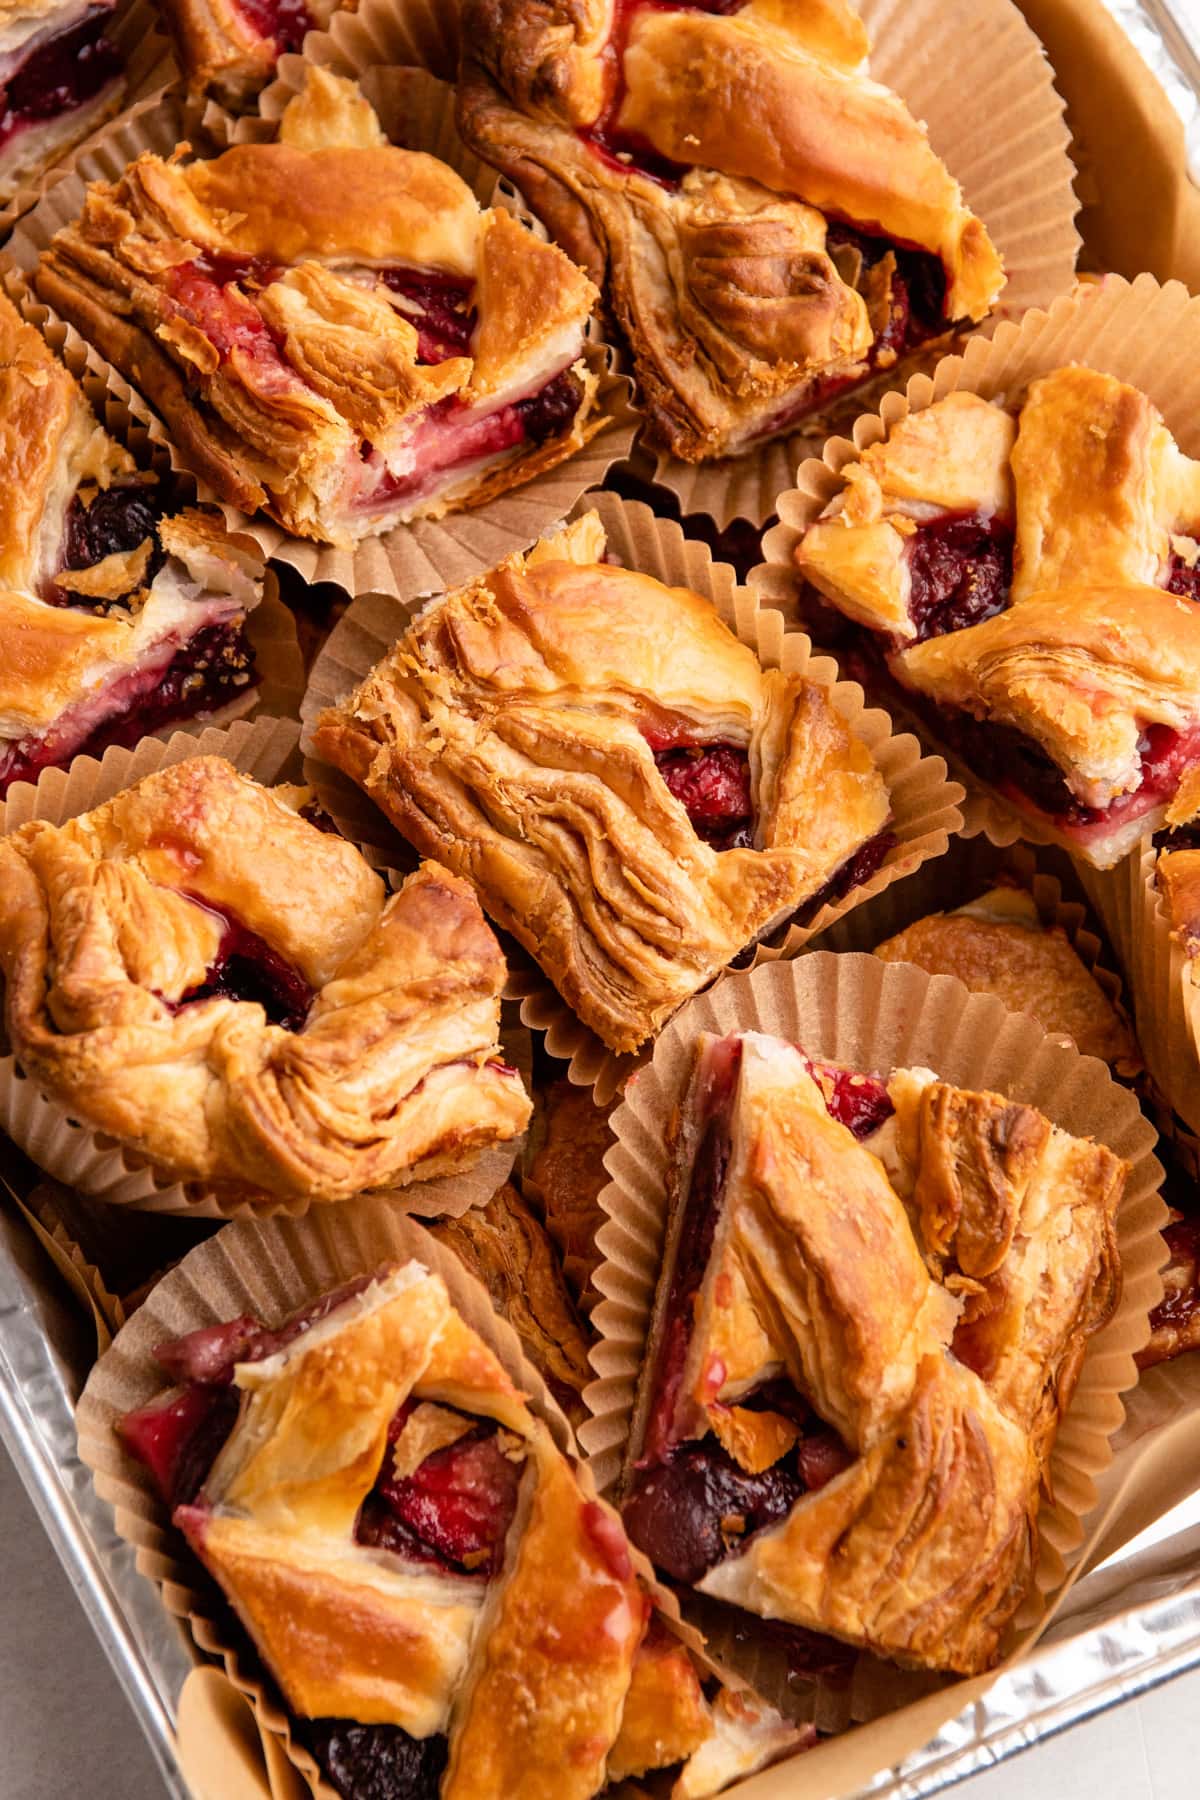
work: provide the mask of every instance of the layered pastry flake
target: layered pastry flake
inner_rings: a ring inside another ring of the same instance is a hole
[[[1109,1318],[1121,1291],[1114,1220],[1128,1170],[1107,1148],[1066,1134],[1032,1108],[990,1093],[959,1090],[925,1070],[896,1070],[888,1080],[815,1061],[784,1041],[749,1034],[700,1038],[692,1080],[674,1122],[666,1253],[625,1478],[624,1519],[630,1535],[662,1572],[724,1601],[915,1666],[971,1673],[989,1667],[1034,1576],[1038,1507],[1059,1422],[1069,1403],[1090,1335]]]
[[[163,15],[172,37],[182,75],[190,94],[209,95],[234,112],[249,111],[260,90],[273,78],[279,56],[300,50],[308,31],[327,28],[338,8],[337,0],[159,0]]]
[[[388,1794],[459,1800],[587,1800],[618,1781],[663,1770],[674,1800],[697,1800],[810,1740],[744,1688],[726,1685],[674,1635],[635,1564],[617,1515],[591,1494],[491,1350],[454,1308],[440,1279],[412,1261],[330,1293],[275,1331],[247,1317],[197,1331],[156,1352],[176,1391],[122,1420],[124,1443],[152,1472],[176,1523],[227,1596],[282,1691],[303,1738],[344,1800]]]
[[[1097,867],[1109,867],[1160,821],[1186,770],[1200,759],[1200,466],[1181,453],[1154,406],[1140,391],[1088,367],[1068,366],[1033,381],[1020,403],[1008,407],[961,390],[906,418],[842,470],[842,487],[801,541],[795,556],[807,584],[849,622],[840,637],[863,655],[876,681],[884,677],[971,774],[1055,840]]]
[[[208,1184],[227,1194],[327,1201],[460,1168],[522,1129],[531,1110],[519,1074],[502,1061],[497,1032],[505,961],[466,884],[428,863],[391,896],[354,847],[302,817],[307,789],[259,786],[218,757],[197,757],[154,773],[90,812],[57,827],[35,819],[0,842],[0,959],[9,1042],[20,1068],[76,1120],[110,1135],[174,1179]]]
[[[774,926],[867,878],[887,854],[890,795],[869,750],[844,721],[827,686],[764,668],[701,596],[603,561],[606,536],[597,515],[590,513],[427,609],[354,693],[317,720],[313,747],[362,786],[412,844],[472,881],[491,916],[533,955],[577,1014],[615,1051],[632,1051],[740,951]]]
[[[21,188],[35,185],[40,176],[121,107],[125,92],[125,75],[120,55],[107,34],[116,9],[115,0],[8,0],[0,9],[0,88],[4,97],[0,112],[0,204],[11,200]]]
[[[188,462],[227,502],[252,513],[262,507],[297,536],[340,543],[489,500],[572,455],[605,421],[592,413],[597,381],[582,352],[596,290],[561,251],[535,237],[503,210],[481,210],[466,182],[437,158],[390,145],[356,85],[314,68],[284,113],[277,143],[238,146],[209,161],[141,155],[115,183],[92,183],[79,221],[57,233],[35,276],[39,292],[97,346],[160,411]]]
[[[540,1105],[527,1140],[527,1176],[538,1197],[547,1232],[557,1249],[568,1284],[583,1308],[589,1312],[597,1297],[591,1279],[603,1258],[596,1247],[596,1235],[606,1218],[598,1199],[609,1178],[602,1159],[615,1140],[608,1122],[614,1105],[599,1105],[593,1094],[564,1078],[546,1084],[539,1092]]]
[[[129,454],[99,425],[77,381],[0,294],[0,626],[0,797],[15,781],[35,781],[43,767],[64,766],[79,752],[101,753],[109,744],[130,744],[166,725],[211,715],[244,698],[257,679],[244,621],[261,594],[261,565],[232,542],[217,515],[194,507],[177,509],[153,474],[140,473]]]
[[[1032,893],[1016,885],[1002,884],[948,913],[933,913],[917,920],[875,948],[874,954],[885,961],[911,963],[932,975],[947,974],[963,982],[972,992],[995,994],[1010,1011],[1029,1013],[1048,1032],[1068,1037],[1083,1054],[1099,1057],[1125,1078],[1137,1074],[1142,1065],[1130,1028],[1091,971],[1085,966],[1062,927],[1044,925]]]
[[[1003,264],[984,227],[902,100],[867,74],[867,33],[847,0],[784,7],[776,0],[560,0],[464,0],[459,125],[472,147],[515,179],[555,237],[601,286],[629,345],[655,435],[689,462],[737,453],[788,428],[953,325],[984,318],[1004,284]]]

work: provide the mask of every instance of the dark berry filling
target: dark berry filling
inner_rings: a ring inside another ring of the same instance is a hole
[[[824,1095],[827,1109],[831,1116],[849,1129],[860,1142],[867,1139],[884,1124],[894,1111],[885,1082],[875,1076],[822,1064],[812,1064],[813,1070]]]
[[[412,1415],[412,1403],[404,1404],[389,1430],[389,1446],[379,1478],[361,1511],[356,1528],[357,1541],[398,1552],[410,1558],[434,1563],[461,1573],[493,1574],[503,1560],[505,1538],[515,1509],[522,1465],[504,1454],[495,1425],[482,1422],[457,1441],[428,1456],[412,1474],[398,1479],[393,1470],[392,1453]]]
[[[404,310],[418,330],[418,358],[422,363],[435,364],[454,356],[468,356],[478,317],[472,303],[474,283],[446,274],[401,268],[388,268],[381,273],[385,285],[410,303]]]
[[[42,768],[63,765],[77,754],[100,756],[111,745],[129,747],[169,724],[219,710],[246,691],[254,679],[254,655],[241,622],[207,626],[179,650],[166,669],[147,676],[137,673],[110,689],[113,715],[81,739],[64,729],[53,730],[43,737],[20,740],[0,753],[0,799],[16,781],[35,781]]]
[[[1200,557],[1190,564],[1174,551],[1171,557],[1169,572],[1165,584],[1167,591],[1194,602],[1200,602]]]
[[[158,525],[165,509],[165,499],[157,486],[134,481],[115,484],[94,494],[88,502],[77,492],[66,511],[61,552],[61,570],[74,571],[90,568],[112,554],[132,552],[148,539],[152,547],[140,587],[149,587],[167,560],[158,538]],[[51,604],[102,613],[113,601],[79,595],[64,587],[53,586],[45,597]]]
[[[386,1724],[366,1725],[348,1719],[317,1719],[303,1728],[316,1758],[343,1800],[436,1800],[448,1755],[447,1739],[439,1734],[420,1740],[412,1738],[399,1726]]]
[[[909,613],[919,642],[976,624],[1008,608],[1012,577],[1013,531],[1010,524],[998,518],[951,514],[919,526],[909,540],[908,560],[911,582]]]
[[[675,741],[668,747],[657,747],[658,738],[651,729],[644,732],[654,752],[655,763],[670,792],[682,804],[697,835],[718,850],[753,846],[753,814],[748,753],[743,749],[730,744],[700,744]]]
[[[720,1445],[708,1441],[679,1448],[670,1459],[652,1468],[638,1468],[623,1508],[623,1519],[630,1539],[670,1578],[693,1585],[730,1553],[730,1537],[744,1537],[785,1517],[805,1490],[800,1477],[782,1463],[753,1476],[741,1470]]]
[[[1188,1217],[1174,1221],[1164,1229],[1163,1235],[1170,1252],[1170,1260],[1165,1271],[1166,1291],[1163,1299],[1150,1315],[1151,1330],[1169,1327],[1180,1329],[1190,1324],[1200,1307],[1200,1218]]]
[[[236,8],[262,37],[272,40],[279,54],[300,49],[307,32],[315,27],[315,21],[302,0],[235,0]]]
[[[55,118],[86,103],[123,72],[119,54],[102,32],[112,13],[108,7],[91,7],[83,19],[39,46],[13,74],[4,91],[3,109],[0,113],[0,145],[27,126]]]
[[[260,1004],[271,1022],[293,1032],[302,1028],[315,995],[313,989],[296,968],[232,913],[193,893],[187,897],[221,922],[222,935],[216,956],[201,983],[185,992],[177,1001],[163,1001],[173,1014],[189,1005],[216,997]]]
[[[532,444],[540,444],[568,432],[579,409],[583,396],[583,385],[572,369],[566,369],[534,394],[513,403],[513,409],[521,423],[524,440]]]

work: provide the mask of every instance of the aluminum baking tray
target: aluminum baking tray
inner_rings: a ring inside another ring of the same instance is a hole
[[[133,1550],[116,1535],[109,1506],[98,1499],[76,1451],[72,1408],[86,1376],[90,1351],[78,1317],[73,1317],[52,1266],[0,1185],[0,1436],[145,1734],[169,1796],[190,1800],[175,1754],[174,1726],[181,1687],[195,1663],[189,1639],[136,1569]],[[876,1800],[913,1800],[934,1794],[1077,1723],[1200,1665],[1200,1492],[1084,1577],[1075,1590],[1071,1621],[1050,1630],[1038,1649],[942,1728],[925,1746],[857,1791]],[[1200,184],[1200,0],[1104,0],[1160,83],[1183,123],[1190,172]]]

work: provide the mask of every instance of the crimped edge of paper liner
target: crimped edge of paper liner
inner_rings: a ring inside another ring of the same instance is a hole
[[[66,341],[83,344],[89,363],[119,400],[145,417],[150,435],[165,447],[174,469],[191,480],[201,501],[218,505],[231,532],[251,538],[265,558],[289,564],[308,584],[331,583],[349,596],[376,591],[409,598],[467,580],[540,534],[630,451],[637,429],[631,386],[593,317],[588,324],[583,357],[600,382],[589,424],[605,421],[571,458],[481,507],[399,527],[346,549],[296,538],[261,512],[252,518],[222,501],[208,483],[191,470],[167,429],[127,381],[69,326]],[[90,180],[116,181],[143,150],[168,157],[187,136],[187,110],[181,93],[172,89],[153,108],[115,120],[17,225],[4,253],[30,282],[39,258],[57,231],[78,217]],[[366,69],[362,79],[373,100],[386,110],[388,93],[403,100],[405,135],[458,170],[484,206],[502,204],[543,240],[547,235],[510,187],[498,193],[495,175],[467,151],[454,129],[452,91],[417,69]],[[280,109],[303,82],[308,63],[295,55],[281,58],[279,77],[267,92]],[[273,137],[261,121],[244,120],[232,131],[236,143]],[[38,303],[60,329],[63,321],[43,302]]]
[[[152,0],[130,0],[105,34],[120,52],[125,71],[125,85],[108,114],[85,138],[21,188],[0,209],[0,238],[5,236],[20,218],[38,203],[45,191],[71,172],[72,166],[116,120],[133,116],[158,105],[167,86],[174,80],[177,72],[171,45]]]
[[[230,1683],[249,1702],[259,1729],[278,1743],[319,1800],[338,1800],[335,1791],[322,1780],[313,1757],[291,1736],[291,1719],[238,1627],[232,1629],[227,1607],[214,1605],[215,1591],[169,1521],[148,1472],[124,1451],[116,1432],[116,1419],[169,1388],[151,1353],[155,1344],[190,1330],[247,1313],[278,1324],[307,1302],[369,1270],[415,1258],[444,1280],[457,1311],[493,1351],[549,1429],[558,1448],[574,1461],[585,1496],[596,1492],[591,1470],[581,1461],[571,1428],[509,1324],[496,1314],[486,1290],[454,1255],[388,1198],[361,1196],[334,1209],[319,1209],[300,1219],[242,1220],[191,1251],[153,1290],[93,1368],[76,1411],[79,1457],[91,1472],[98,1495],[113,1507],[116,1533],[135,1550],[138,1571],[157,1586],[166,1611],[187,1623],[198,1652],[221,1661]],[[674,1597],[659,1585],[647,1560],[631,1545],[635,1567],[692,1649],[703,1655],[699,1635],[682,1623]]]
[[[0,1127],[40,1168],[64,1184],[113,1204],[198,1218],[300,1216],[312,1206],[337,1208],[348,1203],[272,1197],[230,1199],[205,1183],[173,1180],[101,1131],[72,1121],[64,1107],[19,1072],[14,1055],[0,1055]],[[288,720],[264,719],[237,722],[227,730],[209,729],[197,735],[177,733],[166,741],[148,738],[131,750],[110,748],[100,760],[78,756],[67,771],[45,770],[35,786],[20,783],[0,806],[0,835],[36,817],[58,823],[87,811],[152,772],[199,755],[223,755],[238,769],[266,786],[298,775],[298,723]],[[485,1203],[509,1175],[519,1147],[519,1137],[508,1144],[487,1149],[467,1168],[387,1190],[405,1210],[427,1216],[459,1216],[473,1205]]]
[[[1072,285],[1081,242],[1074,219],[1078,209],[1063,101],[1054,84],[1054,72],[1035,33],[1011,0],[973,0],[968,9],[893,0],[863,0],[858,8],[872,40],[870,74],[899,94],[927,126],[934,145],[1004,257],[1010,277],[991,316],[977,330],[988,334],[998,321],[1045,304]],[[739,457],[692,465],[647,444],[654,479],[674,492],[684,514],[705,513],[722,529],[737,517],[764,525],[803,458],[818,452],[825,432],[818,423]],[[930,353],[920,349],[882,380],[895,386]],[[828,410],[844,420],[852,394]],[[881,383],[876,378],[867,384],[866,405]]]
[[[1149,1338],[1149,1312],[1161,1297],[1166,1207],[1158,1191],[1163,1172],[1153,1152],[1157,1136],[1131,1093],[1114,1081],[1105,1065],[1046,1035],[1029,1016],[1009,1013],[995,997],[971,994],[956,980],[865,955],[818,952],[732,976],[691,1002],[667,1027],[609,1122],[615,1141],[603,1160],[611,1178],[599,1201],[608,1218],[596,1238],[604,1259],[593,1280],[602,1297],[590,1320],[599,1340],[589,1354],[597,1378],[584,1392],[590,1416],[579,1432],[601,1491],[612,1495],[620,1482],[646,1350],[666,1227],[667,1129],[691,1073],[691,1048],[699,1033],[759,1030],[801,1044],[810,1054],[885,1075],[894,1067],[923,1066],[966,1088],[991,1088],[1038,1107],[1056,1123],[1080,1136],[1099,1138],[1132,1165],[1117,1223],[1125,1288],[1113,1319],[1090,1339],[1070,1407],[1060,1428],[1049,1467],[1055,1499],[1042,1503],[1036,1583],[1016,1619],[1017,1651],[1027,1645],[1048,1602],[1088,1545],[1083,1520],[1096,1498],[1096,1479],[1111,1462],[1111,1438],[1126,1416],[1121,1395],[1138,1380],[1134,1356]],[[859,1658],[852,1681],[816,1681],[810,1701],[821,1730],[836,1730],[904,1703],[928,1686],[873,1658]],[[737,1660],[743,1674],[755,1678],[743,1654]],[[958,1709],[948,1688],[948,1716]]]
[[[850,437],[830,437],[820,457],[811,457],[799,466],[793,486],[778,497],[779,522],[763,538],[764,561],[750,573],[750,584],[763,602],[794,616],[800,580],[794,554],[806,531],[841,486],[841,469],[911,414],[958,390],[1002,400],[1018,394],[1034,378],[1079,361],[1141,389],[1158,408],[1184,453],[1200,456],[1200,301],[1176,280],[1160,285],[1151,274],[1140,274],[1132,283],[1112,274],[1080,286],[1045,309],[1030,310],[1019,323],[1002,323],[991,338],[973,337],[962,354],[942,359],[932,375],[913,376],[904,390],[887,394],[876,411],[857,418]],[[1001,848],[1019,840],[1063,846],[1063,840],[1008,805],[944,749],[949,767],[967,783],[963,835],[983,834]]]
[[[793,956],[850,911],[942,853],[959,828],[961,787],[948,779],[942,757],[924,755],[914,734],[896,732],[886,711],[867,707],[859,684],[841,679],[834,659],[816,654],[804,633],[787,629],[780,613],[761,608],[751,590],[738,584],[732,567],[714,561],[705,543],[686,537],[678,523],[658,517],[647,505],[602,492],[584,495],[569,516],[595,510],[606,527],[610,556],[671,586],[685,586],[711,600],[740,641],[755,652],[764,667],[782,667],[830,689],[839,712],[868,745],[890,791],[898,842],[877,872],[837,902],[824,906],[808,926],[789,925],[774,942],[755,945],[752,965]],[[518,950],[510,959],[509,996],[520,1000],[523,1023],[544,1035],[547,1051],[568,1064],[567,1074],[576,1085],[592,1087],[600,1104],[611,1098],[645,1056],[619,1056],[580,1020],[532,959]],[[335,628],[313,668],[301,712],[307,737],[319,712],[356,686],[410,624],[413,611],[380,596],[360,598]],[[402,841],[375,805],[349,779],[309,754],[304,771],[327,809],[346,835],[391,851]]]

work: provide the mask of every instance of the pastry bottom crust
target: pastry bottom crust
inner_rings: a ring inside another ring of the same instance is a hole
[[[23,187],[29,187],[45,172],[119,111],[125,97],[126,82],[123,76],[115,79],[81,104],[43,122],[31,124],[14,133],[0,152],[0,205],[11,201]]]

